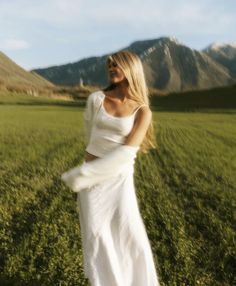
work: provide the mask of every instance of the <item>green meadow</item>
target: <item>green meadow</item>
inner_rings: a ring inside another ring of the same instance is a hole
[[[139,153],[135,165],[135,185],[140,210],[152,248],[157,270],[162,286],[221,286],[236,285],[235,207],[236,173],[236,109],[207,110],[201,109],[189,111],[157,109],[153,106],[153,116],[158,148],[151,150],[147,155]],[[82,114],[84,110],[84,104],[44,98],[32,98],[25,96],[5,96],[1,93],[0,101],[0,285],[19,286],[72,286],[89,285],[84,276],[82,265],[82,254],[79,221],[79,213],[76,202],[76,194],[66,187],[60,179],[60,175],[70,168],[82,163],[86,144]]]

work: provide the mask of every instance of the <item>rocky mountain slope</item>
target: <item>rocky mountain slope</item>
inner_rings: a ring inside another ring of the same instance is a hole
[[[179,91],[209,88],[228,85],[234,82],[234,78],[228,66],[223,64],[215,59],[205,51],[199,51],[192,49],[181,43],[177,39],[168,37],[162,37],[157,39],[140,41],[136,41],[129,46],[119,50],[129,50],[138,54],[142,60],[148,85],[151,87],[167,91]],[[64,85],[76,85],[80,84],[104,86],[108,84],[107,74],[105,66],[106,55],[99,57],[92,57],[80,60],[74,63],[32,70],[55,84]]]
[[[236,80],[236,44],[229,44],[213,43],[203,50],[203,52],[213,59],[215,61],[228,69],[231,76],[232,77]]]

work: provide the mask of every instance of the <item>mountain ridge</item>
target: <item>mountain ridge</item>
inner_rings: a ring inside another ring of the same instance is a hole
[[[213,60],[226,68],[229,72],[230,76],[234,79],[236,79],[236,43],[227,43],[229,44],[221,43],[212,43],[204,49],[203,48],[203,52],[213,59]]]
[[[117,51],[126,50],[132,51],[139,55],[142,61],[148,85],[153,88],[155,88],[169,92],[174,91],[180,91],[209,88],[228,85],[234,82],[235,78],[228,66],[213,58],[210,54],[205,51],[199,51],[188,47],[183,43],[174,37],[166,37],[164,36],[156,39],[140,40],[132,42],[130,45],[120,49]],[[80,84],[104,86],[108,84],[107,74],[105,66],[105,61],[108,54],[100,56],[88,57],[72,63],[31,70],[37,73],[56,84],[61,85],[76,85]]]

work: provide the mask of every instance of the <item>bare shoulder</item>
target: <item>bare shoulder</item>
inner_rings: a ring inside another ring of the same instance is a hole
[[[127,137],[125,141],[126,146],[127,145],[136,146],[140,146],[140,145],[143,141],[146,133],[148,129],[150,122],[151,122],[152,112],[149,106],[144,106],[140,107],[136,114],[136,116],[133,127],[131,131]]]
[[[143,121],[150,122],[150,121],[152,117],[152,112],[149,106],[147,105],[143,105],[145,106],[140,107],[138,111],[137,112],[136,116],[135,121],[139,121],[137,122]]]
[[[143,105],[145,106],[141,106],[138,112],[142,113],[143,114],[147,114],[152,115],[152,112],[149,106],[147,105]]]

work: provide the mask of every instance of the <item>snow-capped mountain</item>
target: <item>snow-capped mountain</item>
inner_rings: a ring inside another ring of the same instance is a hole
[[[236,79],[236,43],[227,44],[221,43],[213,43],[206,48],[202,51],[204,52],[214,60],[228,69],[231,76],[235,79]]]
[[[167,91],[180,91],[192,89],[197,89],[208,88],[227,85],[233,82],[234,78],[231,73],[228,67],[215,59],[209,51],[198,51],[188,47],[173,37],[162,37],[157,39],[138,41],[134,42],[129,46],[119,50],[129,50],[138,54],[142,60],[148,85],[152,87]],[[78,85],[81,81],[86,84],[105,86],[108,84],[105,62],[107,55],[99,57],[92,57],[80,60],[78,62],[57,66],[53,66],[48,68],[36,69],[34,71],[56,84],[71,85]]]

